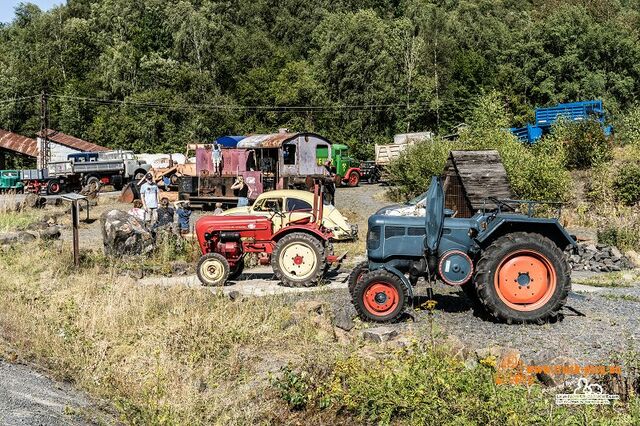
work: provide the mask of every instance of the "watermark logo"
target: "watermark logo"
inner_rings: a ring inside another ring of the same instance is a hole
[[[576,387],[572,394],[556,394],[555,401],[557,405],[610,405],[612,400],[618,400],[620,395],[608,394],[604,393],[602,386],[596,383],[590,383],[587,378],[580,378]]]

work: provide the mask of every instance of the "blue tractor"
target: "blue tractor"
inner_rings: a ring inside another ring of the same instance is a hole
[[[508,323],[543,323],[555,320],[566,301],[570,288],[570,269],[564,250],[576,248],[575,238],[569,235],[556,218],[533,218],[534,203],[527,201],[490,199],[492,209],[483,209],[470,218],[455,218],[454,212],[444,207],[445,199],[440,178],[433,177],[425,199],[426,216],[390,216],[381,211],[368,218],[367,250],[368,260],[355,268],[349,278],[349,289],[358,314],[364,320],[378,322],[393,322],[401,317],[407,307],[412,305],[413,289],[420,277],[430,282],[437,279],[450,286],[459,286],[474,302],[479,304],[496,319]],[[518,213],[517,208],[527,205],[527,214]]]

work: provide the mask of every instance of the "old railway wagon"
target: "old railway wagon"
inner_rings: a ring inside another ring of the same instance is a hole
[[[182,177],[180,184],[180,198],[190,200],[193,205],[211,207],[218,201],[232,206],[237,203],[237,195],[230,189],[236,178],[242,175],[249,188],[249,198],[253,200],[262,193],[269,190],[293,188],[312,188],[313,178],[327,178],[329,174],[317,156],[318,148],[326,148],[324,152],[331,151],[331,142],[317,134],[304,132],[299,133],[279,132],[281,133],[248,136],[239,141],[235,148],[221,148],[221,166],[216,167],[213,145],[200,145],[196,152],[196,177]]]

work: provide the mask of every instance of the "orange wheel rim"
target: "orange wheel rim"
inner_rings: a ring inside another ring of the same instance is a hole
[[[495,274],[494,283],[498,296],[508,307],[520,311],[533,311],[545,305],[551,298],[555,291],[557,283],[557,278],[555,269],[547,257],[538,252],[530,250],[518,250],[507,255],[500,263]]]
[[[350,176],[349,180],[350,184],[354,185],[355,184],[358,182],[358,176],[354,173],[353,172]]]
[[[394,309],[399,305],[399,294],[396,288],[389,283],[383,282],[372,282],[366,289],[363,295],[363,299],[364,305],[368,312],[376,316],[384,316],[394,311]]]

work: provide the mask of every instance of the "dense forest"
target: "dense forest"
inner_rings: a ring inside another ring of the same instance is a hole
[[[67,4],[45,12],[28,3],[18,6],[15,21],[0,28],[0,127],[32,136],[40,127],[38,94],[48,92],[51,127],[106,145],[145,151],[181,150],[187,141],[212,139],[220,135],[276,131],[279,127],[320,132],[335,141],[350,144],[361,158],[370,155],[373,143],[387,143],[396,132],[431,130],[443,135],[465,120],[480,95],[496,91],[515,125],[531,119],[533,106],[601,97],[612,117],[633,107],[640,89],[640,1],[552,0],[397,0],[245,0],[223,1],[196,0],[67,0]]]

